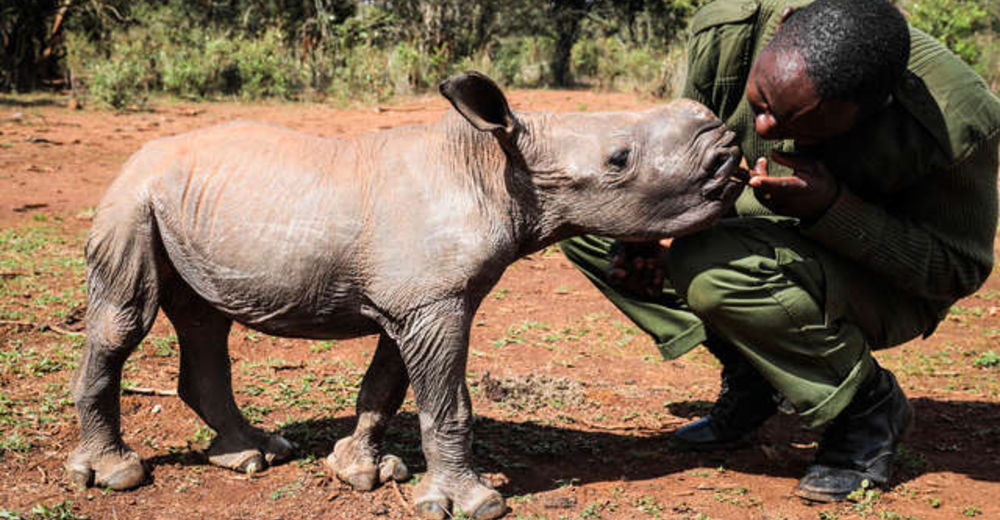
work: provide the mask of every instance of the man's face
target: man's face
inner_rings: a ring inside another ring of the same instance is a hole
[[[798,52],[785,50],[773,51],[765,48],[758,57],[751,70],[747,83],[746,96],[754,115],[754,131],[766,140],[791,139],[798,144],[809,145],[818,143],[850,130],[858,119],[859,107],[856,103],[832,99],[822,99],[817,93],[806,72],[804,60]]]

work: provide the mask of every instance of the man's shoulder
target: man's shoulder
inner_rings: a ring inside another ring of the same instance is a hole
[[[1000,132],[1000,102],[979,75],[938,41],[919,30],[911,27],[911,53],[908,75],[900,85],[896,94],[907,108],[930,131],[952,159],[960,160],[987,139],[995,140]]]
[[[721,25],[728,24],[747,22],[757,14],[761,6],[759,0],[714,0],[705,5],[698,10],[690,21],[689,30],[692,35],[700,33],[707,29]]]
[[[689,32],[692,36],[715,27],[731,24],[767,24],[772,18],[776,19],[781,16],[787,7],[798,8],[810,3],[814,0],[712,0],[698,10],[692,18],[689,25]]]

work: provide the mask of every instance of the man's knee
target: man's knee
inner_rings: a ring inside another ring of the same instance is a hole
[[[700,289],[708,289],[703,285],[715,285],[714,274],[706,272],[716,268],[725,268],[732,260],[752,254],[733,234],[732,230],[720,225],[695,234],[677,238],[672,243],[667,259],[667,272],[671,282],[680,295],[690,300],[690,286],[696,277],[705,274],[699,283]],[[699,293],[705,292],[699,289]]]

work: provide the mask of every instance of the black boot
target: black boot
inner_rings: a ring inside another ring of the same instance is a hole
[[[852,491],[865,486],[883,486],[890,480],[895,453],[912,420],[913,410],[891,372],[881,368],[876,363],[874,372],[862,385],[851,402],[832,422],[823,435],[814,462],[796,487],[796,495],[810,500],[828,502],[844,500]]]
[[[733,447],[749,438],[753,432],[777,411],[777,406],[774,389],[734,347],[727,345],[717,338],[711,338],[704,344],[723,364],[720,394],[707,416],[680,428],[672,436],[692,449],[701,451]]]

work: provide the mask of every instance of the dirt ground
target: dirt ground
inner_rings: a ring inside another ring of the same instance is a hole
[[[514,263],[484,303],[474,322],[468,377],[475,411],[475,461],[507,497],[511,519],[681,518],[694,519],[1000,518],[1000,356],[1000,318],[997,314],[1000,280],[994,275],[977,294],[960,302],[934,336],[877,354],[880,361],[895,372],[916,408],[916,424],[902,451],[891,491],[863,493],[841,505],[812,505],[790,494],[814,453],[817,433],[803,429],[793,416],[777,416],[762,429],[755,444],[737,451],[700,454],[683,452],[667,438],[679,426],[703,414],[718,393],[718,365],[703,349],[669,362],[553,248]],[[281,432],[298,446],[293,460],[251,477],[208,466],[201,451],[213,435],[174,394],[178,368],[176,337],[163,317],[126,366],[122,409],[124,438],[152,467],[152,482],[131,492],[72,491],[61,468],[79,434],[66,386],[82,344],[79,319],[84,300],[82,244],[96,202],[124,160],[147,140],[237,118],[261,119],[322,135],[349,137],[394,126],[429,122],[440,118],[447,104],[436,97],[405,99],[386,107],[341,108],[325,104],[187,104],[160,100],[151,112],[123,114],[63,108],[63,98],[0,98],[0,476],[0,518],[183,519],[313,519],[408,518],[413,482],[356,493],[325,474],[319,462],[352,427],[357,385],[375,346],[375,337],[333,342],[277,339],[237,327],[229,337],[237,401],[253,423]],[[518,110],[585,111],[643,108],[654,103],[626,95],[570,91],[522,91],[509,94]],[[419,473],[424,469],[412,396],[389,431],[389,447]]]

